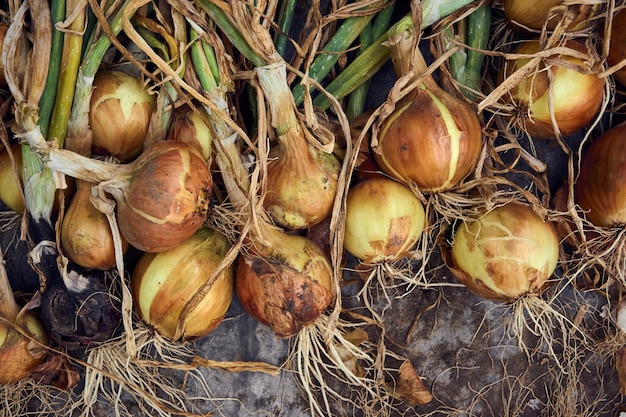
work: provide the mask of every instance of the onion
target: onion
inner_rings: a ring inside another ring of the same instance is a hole
[[[570,135],[589,124],[598,113],[603,99],[604,81],[592,73],[584,73],[570,67],[575,66],[588,69],[592,56],[588,61],[570,56],[558,55],[549,58],[561,60],[552,62],[544,59],[536,71],[530,74],[509,91],[508,98],[518,110],[520,126],[534,138],[553,138],[555,134],[551,116],[552,110],[556,122],[556,126],[562,135]],[[513,53],[530,56],[507,62],[500,70],[500,79],[504,80],[530,61],[530,57],[542,50],[540,42],[536,39],[522,42]],[[564,46],[573,50],[590,55],[591,51],[580,41],[568,40]]]
[[[230,244],[227,238],[213,229],[202,227],[190,238],[175,248],[156,254],[145,253],[139,260],[133,272],[131,282],[135,304],[142,319],[153,327],[162,335],[173,340],[181,339],[186,340],[207,335],[221,323],[231,303],[234,290],[234,267],[230,264],[217,276],[206,293],[184,318],[181,331],[177,333],[177,326],[184,308],[201,288],[206,285],[218,268],[230,248]]]
[[[99,70],[93,82],[93,91],[90,104],[89,117],[92,134],[92,147],[94,153],[113,156],[123,161],[131,160],[141,152],[144,138],[148,130],[151,117],[156,101],[155,96],[148,93],[143,87],[140,79],[121,71],[115,71]]]
[[[179,140],[190,144],[198,149],[206,160],[209,161],[211,154],[212,139],[213,135],[208,124],[206,112],[202,107],[195,110],[187,109],[175,112],[169,132],[168,137],[169,140]]]
[[[302,236],[287,234],[277,229],[265,228],[263,236],[272,246],[265,246],[259,239],[252,243],[252,252],[240,255],[236,277],[236,289],[239,300],[246,311],[261,323],[270,326],[278,337],[289,337],[295,335],[305,326],[315,321],[333,300],[332,269],[324,251],[312,241]]]
[[[452,243],[450,269],[459,280],[473,292],[488,299],[510,301],[517,299],[526,294],[539,294],[545,289],[547,281],[555,271],[559,256],[559,241],[555,227],[550,222],[542,220],[531,207],[516,203],[510,202],[492,209],[476,220],[464,222],[457,227]]]
[[[571,22],[565,27],[569,31],[573,31],[585,29],[589,24],[589,19],[593,14],[597,6],[589,4],[577,4],[565,6],[563,0],[527,0],[523,1],[515,0],[504,0],[502,6],[506,16],[513,26],[519,29],[541,30],[545,25],[548,30],[554,30],[556,26],[563,17],[567,11],[570,15]]]
[[[626,9],[621,9],[613,15],[612,27],[611,28],[609,49],[607,59],[608,64],[612,66],[619,64],[622,60],[626,59]],[[626,86],[626,67],[624,67],[613,74],[617,81],[624,86]]]
[[[621,124],[611,128],[595,140],[584,154],[580,168],[580,172],[575,184],[575,200],[586,213],[586,218],[598,227],[613,227],[626,225],[626,124]]]
[[[4,40],[8,29],[8,25],[4,23],[0,23],[0,86],[6,86],[7,83],[6,80],[4,72],[4,59],[2,59],[2,52],[4,44]]]
[[[61,242],[64,253],[72,262],[85,268],[107,270],[116,266],[114,240],[109,223],[105,215],[94,207],[91,201],[91,184],[85,181],[78,180],[77,185],[77,190],[71,201],[65,214],[61,228]],[[122,250],[126,251],[129,242],[122,238]]]
[[[406,255],[418,241],[425,227],[425,212],[421,202],[408,187],[395,181],[382,176],[367,179],[354,185],[348,192],[346,212],[344,245],[345,249],[353,255],[367,263],[374,263],[386,261],[392,261]]]
[[[13,158],[13,162],[8,150],[4,149],[0,152],[0,200],[10,209],[18,213],[23,213],[25,209],[25,201],[21,186],[23,165],[22,158],[22,145],[18,144],[12,144],[10,148]]]
[[[382,123],[378,137],[378,143],[373,146],[375,159],[384,172],[404,183],[414,183],[422,192],[442,192],[453,188],[472,172],[482,149],[483,139],[481,124],[474,109],[465,102],[441,89],[431,76],[426,76],[421,84],[395,104],[395,110]],[[413,51],[410,37],[414,35],[414,26],[409,18],[408,36],[404,33],[390,38],[392,57],[396,71],[399,76],[408,74],[412,65],[419,71],[426,71],[426,63],[418,50]],[[406,62],[411,55],[415,58],[415,62]]]

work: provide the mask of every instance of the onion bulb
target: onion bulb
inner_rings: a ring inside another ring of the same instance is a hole
[[[108,270],[116,265],[114,241],[109,223],[105,215],[93,206],[91,199],[91,184],[85,181],[78,180],[77,189],[66,211],[61,228],[61,244],[65,255],[74,263],[88,269],[94,268],[104,270]],[[122,250],[126,251],[129,242],[122,238]]]
[[[425,227],[425,212],[421,202],[408,187],[394,180],[381,176],[369,178],[356,184],[349,190],[347,198],[344,244],[345,249],[353,255],[367,263],[374,263],[386,261],[392,261],[406,255],[415,245],[419,239]]]
[[[93,91],[90,104],[89,117],[92,134],[92,147],[94,153],[109,156],[113,156],[122,161],[127,161],[136,157],[142,150],[144,137],[148,131],[152,113],[156,102],[156,97],[143,88],[141,79],[121,71],[99,70],[93,82]]]
[[[249,314],[263,324],[270,326],[278,337],[289,337],[295,335],[305,326],[316,320],[332,301],[334,293],[332,281],[333,277],[332,269],[326,255],[320,247],[311,240],[299,235],[287,234],[279,230],[267,227],[263,237],[271,242],[271,247],[262,247],[259,241],[252,243],[252,253],[240,255],[236,276],[236,291],[241,304]]]
[[[3,149],[0,153],[0,200],[10,209],[18,213],[23,213],[25,209],[25,203],[21,182],[23,165],[22,158],[22,144],[12,144],[10,148],[15,165],[12,163],[11,158],[7,149]]]
[[[626,124],[620,124],[608,130],[595,140],[584,154],[580,168],[580,172],[575,184],[575,200],[586,213],[587,219],[597,226],[602,227],[626,226]]]
[[[527,0],[523,1],[515,0],[504,0],[502,5],[506,17],[514,27],[521,29],[540,30],[545,26],[549,30],[554,30],[556,26],[563,17],[565,12],[572,14],[571,21],[566,28],[569,32],[583,29],[587,27],[589,23],[589,19],[593,14],[597,6],[589,4],[577,4],[564,7],[564,0]]]
[[[526,294],[539,294],[545,289],[547,281],[555,271],[559,256],[559,241],[554,225],[538,216],[531,207],[517,203],[510,202],[491,210],[475,220],[464,222],[457,227],[452,243],[450,269],[460,282],[473,292],[483,297],[494,300],[512,301]]]
[[[588,60],[564,55],[549,57],[552,61],[557,58],[563,62],[550,62],[545,58],[536,71],[523,78],[521,82],[510,90],[507,96],[509,101],[518,109],[520,126],[534,138],[551,138],[555,136],[551,113],[553,112],[556,126],[562,135],[570,135],[589,124],[598,113],[603,99],[604,81],[592,73],[584,73],[592,58]],[[530,61],[530,57],[542,51],[539,40],[530,40],[522,43],[515,49],[514,54],[528,55],[508,62],[500,69],[501,80],[506,79]],[[564,46],[573,50],[589,55],[590,51],[584,44],[576,40],[568,40]],[[575,70],[573,66],[582,67],[581,71]]]
[[[382,171],[404,183],[414,183],[422,192],[444,192],[456,186],[473,171],[480,154],[483,143],[482,127],[475,110],[464,101],[448,93],[439,87],[431,76],[426,76],[416,88],[397,102],[394,111],[382,121],[376,145],[373,144],[375,158]],[[425,72],[427,66],[419,50],[414,51],[410,39],[414,35],[415,27],[409,18],[407,27],[401,26],[406,31],[390,37],[392,58],[397,76],[407,75],[412,67]],[[414,62],[406,60],[413,56]]]
[[[612,27],[611,28],[609,50],[607,58],[608,64],[612,66],[618,64],[626,58],[626,9],[621,9],[613,15]],[[626,86],[626,67],[624,67],[614,73],[615,78],[622,86]]]
[[[198,149],[202,154],[206,161],[210,160],[213,134],[207,122],[206,110],[202,107],[195,110],[187,109],[175,112],[170,128],[168,136],[168,140],[179,140],[190,144]]]
[[[8,25],[4,23],[0,23],[0,86],[4,86],[7,84],[4,72],[4,63],[3,65],[4,60],[2,58],[2,52],[5,38],[7,30],[8,30]]]
[[[195,307],[191,308],[184,319],[180,334],[177,333],[177,327],[181,314],[194,295],[205,285],[217,270],[231,246],[227,238],[217,231],[207,227],[202,227],[187,240],[175,248],[156,254],[143,254],[134,269],[131,280],[132,291],[136,306],[142,319],[164,337],[174,340],[180,339],[187,340],[207,335],[221,323],[231,303],[234,290],[234,267],[230,264],[218,275],[204,296],[199,298]]]

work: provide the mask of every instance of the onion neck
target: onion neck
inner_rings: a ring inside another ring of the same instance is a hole
[[[279,137],[293,129],[299,133],[301,129],[298,122],[296,105],[287,81],[286,74],[286,63],[280,62],[256,68],[256,72],[259,80],[260,85],[269,106],[271,123]]]

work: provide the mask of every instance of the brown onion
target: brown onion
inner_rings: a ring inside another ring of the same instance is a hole
[[[580,168],[580,172],[575,184],[575,200],[585,212],[587,219],[597,226],[604,227],[626,226],[626,124],[620,124],[608,130],[594,141],[584,154]]]
[[[12,144],[10,150],[13,156],[14,164],[12,162],[8,151],[4,148],[0,153],[0,200],[10,209],[19,213],[23,213],[25,209],[25,203],[24,196],[22,192],[21,183],[23,165],[22,158],[22,144]]]
[[[565,8],[563,0],[504,0],[502,6],[506,16],[513,26],[519,29],[541,30],[545,25],[548,30],[554,30],[556,26],[563,17],[565,11],[573,14],[571,23],[567,26],[567,31],[574,31],[586,28],[589,24],[589,19],[594,13],[597,6],[589,4],[579,4],[568,6],[569,10]],[[563,7],[557,9],[558,5]]]
[[[621,9],[613,15],[612,27],[611,28],[609,50],[607,58],[608,65],[616,65],[626,58],[626,9]],[[624,67],[614,73],[614,76],[617,81],[624,86],[626,86],[626,67]]]
[[[551,138],[555,136],[551,115],[552,109],[557,127],[562,135],[570,135],[589,124],[598,114],[603,99],[604,81],[592,73],[583,73],[567,66],[587,67],[590,63],[582,59],[563,55],[553,56],[565,62],[562,64],[544,60],[536,71],[527,76],[507,94],[508,100],[514,104],[518,110],[520,126],[534,138]],[[530,61],[531,57],[522,57],[506,63],[500,70],[501,80],[509,77],[517,70]],[[513,53],[532,56],[542,50],[538,39],[522,42]],[[588,55],[592,52],[580,41],[570,40],[566,42],[565,47]]]
[[[289,337],[295,335],[304,327],[316,320],[329,305],[334,295],[332,269],[326,255],[318,245],[303,236],[287,234],[276,229],[266,228],[263,237],[272,242],[272,256],[268,256],[267,248],[256,247],[263,255],[252,253],[240,255],[236,276],[236,291],[241,304],[249,314],[263,324],[270,326],[278,337]]]
[[[374,263],[386,261],[392,261],[408,254],[418,241],[425,227],[425,212],[421,202],[408,187],[394,180],[381,176],[369,178],[356,184],[349,190],[347,198],[344,244],[345,249],[353,255],[367,263]]]
[[[160,334],[173,340],[198,338],[210,333],[221,323],[230,306],[234,290],[234,265],[229,265],[218,275],[208,291],[189,312],[184,319],[180,333],[177,333],[177,326],[182,312],[186,305],[217,270],[231,246],[227,238],[213,229],[202,227],[190,238],[175,248],[156,254],[143,254],[133,272],[131,283],[134,300],[141,318],[156,329]]]
[[[74,263],[88,269],[93,268],[103,270],[113,268],[116,264],[114,241],[110,226],[105,214],[96,209],[91,202],[91,190],[92,186],[89,182],[78,180],[77,185],[77,190],[70,203],[65,214],[61,228],[61,242],[64,254]],[[126,251],[129,243],[122,237],[122,250]]]
[[[92,134],[92,146],[94,153],[113,156],[123,161],[131,160],[141,152],[144,138],[148,130],[151,117],[156,101],[155,95],[149,94],[143,87],[140,79],[121,71],[115,71],[99,70],[93,82],[93,91],[90,104],[89,117]]]
[[[483,297],[494,300],[512,301],[526,294],[539,294],[546,288],[548,280],[555,271],[559,257],[559,241],[555,227],[548,221],[544,221],[531,207],[518,203],[510,202],[491,210],[475,220],[463,222],[456,229],[451,250],[451,259],[448,265],[455,276],[471,291]]]

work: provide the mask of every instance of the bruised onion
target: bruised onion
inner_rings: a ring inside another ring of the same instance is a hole
[[[226,314],[231,302],[234,290],[234,265],[227,265],[211,284],[209,281],[220,266],[231,245],[227,238],[217,231],[207,227],[201,227],[187,240],[175,248],[156,254],[147,253],[141,256],[133,272],[131,282],[133,295],[137,309],[142,319],[162,335],[173,340],[198,338],[208,334],[220,324]],[[208,290],[189,311],[182,321],[182,328],[177,332],[178,323],[185,307],[204,285],[211,285]]]
[[[480,154],[483,143],[482,127],[475,110],[465,102],[440,88],[431,76],[426,76],[419,86],[397,102],[394,111],[382,122],[378,136],[378,143],[374,145],[374,155],[377,162],[384,172],[404,183],[413,183],[423,192],[443,192],[456,186],[473,171]],[[399,34],[390,38],[392,57],[396,71],[399,76],[409,73],[411,66],[419,70],[426,70],[426,63],[419,51],[413,51],[410,39],[414,34],[415,28],[409,18],[409,27]],[[415,57],[414,62],[407,62],[407,57]]]
[[[626,124],[620,124],[608,130],[595,140],[584,154],[580,168],[580,172],[575,184],[575,200],[585,212],[587,219],[597,226],[602,227],[626,226]]]
[[[345,249],[353,255],[367,263],[374,263],[386,261],[392,261],[406,255],[415,245],[419,239],[425,227],[425,212],[421,202],[408,187],[384,176],[369,178],[356,184],[349,190],[347,198],[344,244]]]
[[[253,242],[250,253],[240,255],[236,276],[236,291],[241,304],[249,314],[263,324],[270,326],[278,337],[289,337],[296,334],[305,326],[315,321],[329,305],[333,298],[332,269],[324,251],[311,240],[299,235],[287,234],[279,230],[267,227],[264,231],[263,238],[272,245],[267,247],[259,241]]]
[[[91,199],[91,184],[85,181],[78,180],[77,189],[66,211],[61,228],[61,242],[64,253],[72,262],[85,268],[94,268],[104,270],[110,269],[116,265],[114,240],[109,223],[105,215],[93,206]],[[127,241],[122,238],[122,251],[126,250],[128,246]]]
[[[626,9],[621,9],[613,15],[612,27],[611,28],[609,49],[607,59],[608,64],[612,66],[617,65],[626,58]],[[622,86],[626,86],[626,66],[613,73],[615,78]]]
[[[566,26],[566,30],[571,31],[580,30],[586,28],[589,23],[589,19],[593,14],[597,6],[589,4],[579,4],[567,5],[565,1],[561,0],[528,0],[524,1],[514,0],[504,0],[502,6],[506,17],[514,27],[521,29],[540,30],[545,26],[548,30],[554,30],[559,21],[564,18],[565,14],[569,12],[571,22]]]
[[[592,60],[591,52],[583,42],[569,39],[564,46],[591,57],[586,59],[560,54],[544,59],[536,70],[527,76],[517,85],[510,90],[507,96],[509,101],[517,108],[520,126],[534,138],[554,138],[555,134],[551,113],[553,113],[556,126],[562,135],[569,135],[588,125],[598,113],[603,99],[604,81],[593,73],[587,71]],[[506,79],[530,61],[531,57],[542,50],[539,40],[529,40],[520,44],[513,53],[526,56],[506,62],[500,71],[501,80]]]
[[[19,213],[23,213],[25,209],[25,203],[24,196],[22,192],[21,183],[23,165],[22,158],[22,144],[12,144],[10,148],[13,157],[14,165],[7,149],[3,149],[0,153],[0,200],[10,209]]]
[[[92,146],[94,153],[113,156],[123,161],[131,160],[141,152],[144,138],[148,130],[151,117],[156,101],[156,97],[143,88],[141,79],[121,71],[99,70],[93,82],[93,91],[90,104],[89,117],[92,134]]]
[[[454,275],[471,291],[485,298],[496,300],[512,301],[526,294],[539,294],[544,290],[557,265],[559,256],[559,242],[556,230],[553,224],[542,219],[531,207],[514,202],[510,202],[491,210],[475,220],[462,222],[457,228],[452,242],[450,268]]]

